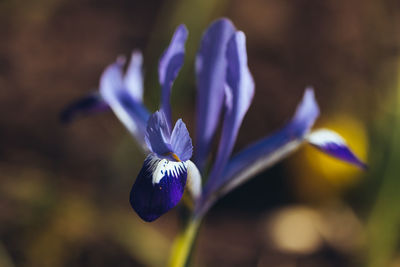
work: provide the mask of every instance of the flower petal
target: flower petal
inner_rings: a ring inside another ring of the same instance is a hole
[[[143,104],[134,98],[124,84],[123,75],[123,71],[124,59],[118,59],[115,63],[108,66],[101,76],[100,85],[100,93],[102,97],[112,109],[116,115],[141,144],[144,144],[144,139],[147,121],[150,115],[147,109],[143,105]]]
[[[143,57],[141,52],[139,51],[134,51],[131,56],[130,62],[125,75],[124,80],[125,85],[126,89],[130,92],[131,96],[138,101],[141,102],[143,101],[143,66],[142,68],[143,61]]]
[[[177,76],[184,62],[185,43],[188,35],[187,29],[184,25],[180,25],[176,30],[168,47],[163,54],[160,60],[159,65],[159,81],[162,87],[162,101],[161,106],[167,118],[168,123],[171,128],[172,126],[172,122],[170,100],[171,90],[173,83]]]
[[[160,157],[163,157],[173,151],[170,144],[171,135],[170,131],[165,115],[163,111],[157,111],[151,115],[148,121],[147,126],[145,139],[148,146],[151,151],[156,154]]]
[[[187,178],[187,188],[190,192],[192,197],[195,201],[197,201],[201,195],[202,191],[202,178],[200,172],[197,167],[192,161],[188,160],[187,162],[186,160],[188,173]]]
[[[346,142],[340,135],[335,132],[331,130],[325,129],[320,129],[312,132],[307,136],[307,140],[309,143],[323,152],[329,155],[344,161],[348,162],[357,166],[361,168],[366,169],[366,164],[356,157],[356,155],[351,151]]]
[[[171,147],[173,152],[178,156],[181,161],[186,161],[190,159],[192,155],[193,148],[191,139],[188,131],[185,124],[184,123],[180,118],[176,123],[171,136]]]
[[[184,162],[177,162],[169,161],[166,159],[161,159],[152,154],[150,154],[146,159],[142,168],[131,190],[130,197],[130,202],[132,207],[142,219],[148,222],[153,221],[177,205],[182,197],[187,178],[187,164]]]
[[[232,190],[258,173],[273,165],[295,151],[303,142],[306,135],[319,115],[319,109],[315,99],[314,93],[312,88],[308,88],[305,93],[301,102],[297,108],[295,115],[289,123],[276,133],[257,142],[249,146],[234,156],[229,162],[224,169],[221,176],[213,186],[206,187],[203,202],[198,207],[197,213],[203,214],[214,202],[218,198]]]
[[[196,148],[195,163],[202,170],[211,148],[211,144],[218,124],[224,97],[224,91],[226,71],[227,66],[226,59],[226,49],[228,41],[236,30],[230,20],[226,19],[220,19],[212,23],[204,35],[201,42],[201,46],[196,58],[197,93],[196,112],[196,141],[195,139]]]
[[[227,63],[228,61],[226,78],[228,94],[227,95],[227,104],[224,119],[221,137],[217,154],[216,161],[210,174],[209,183],[214,183],[221,175],[223,169],[228,161],[232,151],[241,125],[244,117],[250,105],[254,95],[254,82],[247,65],[247,58],[245,36],[243,32],[236,32],[232,37],[228,43],[227,50]]]
[[[233,157],[224,169],[221,181],[221,184],[226,183],[229,181],[234,184],[238,184],[243,182],[252,176],[277,162],[288,155],[302,144],[306,135],[310,130],[316,119],[319,115],[319,109],[315,97],[314,92],[312,88],[308,88],[305,92],[302,101],[298,106],[295,114],[291,121],[280,130],[274,134],[255,143],[246,148]]]
[[[68,123],[75,119],[76,117],[84,115],[92,114],[100,112],[107,111],[110,109],[106,102],[102,98],[98,93],[92,93],[72,103],[65,108],[60,114],[60,118],[63,123]]]

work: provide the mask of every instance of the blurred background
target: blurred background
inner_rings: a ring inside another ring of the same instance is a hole
[[[129,55],[134,48],[144,51],[145,81],[145,103],[153,111],[157,108],[160,96],[157,74],[157,63],[176,26],[184,22],[190,31],[185,64],[174,86],[172,100],[174,119],[182,117],[193,136],[195,91],[194,58],[202,33],[211,21],[221,16],[229,17],[238,28],[246,33],[250,68],[256,83],[256,96],[242,126],[235,151],[279,128],[290,118],[307,85],[313,85],[322,113],[317,123],[317,127],[330,127],[343,135],[357,154],[370,165],[366,173],[325,156],[306,146],[278,165],[256,177],[221,200],[208,214],[201,229],[194,255],[195,266],[400,266],[400,140],[400,37],[400,2],[396,0],[377,1],[373,0],[322,1],[316,0],[234,0],[148,1],[126,0],[36,0],[28,1],[0,0],[0,266],[163,266],[167,260],[170,246],[179,226],[176,211],[171,211],[152,224],[142,222],[131,209],[128,199],[130,189],[145,157],[134,140],[111,112],[80,119],[68,125],[60,124],[59,113],[67,104],[96,89],[103,69],[119,55]]]

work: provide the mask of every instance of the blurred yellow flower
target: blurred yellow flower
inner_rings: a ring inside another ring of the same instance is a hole
[[[292,164],[292,168],[295,178],[295,190],[299,197],[306,200],[319,200],[324,198],[328,198],[339,193],[358,182],[364,171],[352,165],[334,158],[318,151],[313,147],[306,145],[293,157]],[[366,162],[368,150],[368,139],[365,127],[361,122],[347,115],[337,115],[329,119],[329,118],[318,126],[322,128],[328,128],[337,132],[346,140],[350,147],[360,159]]]

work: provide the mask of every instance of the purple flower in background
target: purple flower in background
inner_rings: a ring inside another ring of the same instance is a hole
[[[134,52],[126,72],[123,72],[124,59],[119,59],[105,70],[100,80],[100,94],[90,96],[69,106],[63,113],[63,118],[69,120],[77,115],[111,108],[117,116],[142,146],[147,156],[130,193],[130,202],[133,208],[144,221],[153,221],[179,203],[187,186],[194,203],[193,217],[201,218],[215,201],[255,175],[281,160],[300,147],[303,143],[308,142],[323,152],[363,168],[367,167],[351,151],[344,140],[336,133],[327,129],[310,131],[319,114],[319,110],[312,87],[307,89],[293,117],[284,127],[273,134],[250,145],[235,155],[231,156],[240,127],[253,98],[255,85],[247,64],[246,42],[244,33],[236,30],[229,19],[219,19],[210,25],[203,37],[196,59],[197,93],[196,104],[196,131],[194,164],[191,160],[193,149],[191,137],[183,121],[179,119],[173,128],[170,102],[171,88],[184,62],[185,43],[188,35],[186,27],[182,25],[177,28],[168,47],[159,61],[159,79],[162,93],[160,109],[151,115],[142,102],[143,88],[142,55],[138,52]],[[216,130],[221,122],[222,130],[216,155],[211,157],[211,145],[214,141]],[[208,178],[202,187],[202,176]]]

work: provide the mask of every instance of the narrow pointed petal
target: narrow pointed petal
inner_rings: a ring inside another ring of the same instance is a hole
[[[211,145],[219,120],[223,103],[226,72],[227,67],[226,58],[226,49],[228,41],[236,30],[230,20],[226,19],[220,19],[211,24],[203,36],[200,48],[196,58],[197,93],[196,112],[196,141],[195,139],[196,148],[195,163],[201,169],[203,168],[206,160],[211,148]]]
[[[165,115],[162,111],[157,111],[151,115],[148,121],[147,126],[145,139],[148,146],[152,152],[156,154],[160,157],[163,157],[173,151],[170,144],[171,134]]]
[[[280,130],[273,134],[249,146],[234,156],[224,169],[220,184],[232,183],[227,188],[233,187],[242,183],[254,175],[271,166],[280,160],[287,156],[301,145],[319,115],[319,108],[315,98],[314,92],[312,88],[307,88],[305,92],[302,100],[298,106],[292,120]]]
[[[201,205],[198,205],[197,213],[203,214],[214,202],[217,198],[222,196],[245,182],[258,173],[270,167],[289,155],[300,147],[319,114],[319,109],[315,99],[314,93],[312,89],[308,88],[305,93],[301,102],[297,108],[295,115],[289,123],[276,133],[250,145],[232,158],[223,170],[221,177],[218,182],[205,188],[205,196]]]
[[[171,147],[173,152],[178,156],[181,161],[185,161],[189,160],[192,156],[193,148],[191,139],[188,131],[185,124],[184,123],[180,118],[176,123],[171,136]]]
[[[228,161],[232,151],[241,125],[244,117],[250,105],[254,95],[254,82],[247,65],[247,58],[245,36],[243,32],[237,32],[232,37],[228,43],[227,50],[227,59],[228,65],[226,78],[227,86],[227,102],[223,125],[216,161],[210,174],[209,183],[214,183],[221,175],[223,169]]]
[[[313,87],[307,87],[304,94],[301,102],[298,106],[295,114],[290,124],[291,125],[291,129],[296,137],[300,137],[304,138],[305,134],[309,132],[311,128],[314,124],[320,113],[318,105],[316,101]]]
[[[72,103],[65,108],[60,114],[60,118],[63,123],[68,123],[80,116],[83,116],[93,114],[110,110],[108,105],[102,98],[98,93],[92,93]]]
[[[144,79],[143,70],[143,57],[141,52],[139,51],[134,51],[131,56],[130,62],[125,75],[124,80],[125,86],[133,98],[140,102],[144,101],[143,100],[143,77]]]
[[[317,148],[321,151],[329,155],[338,159],[355,165],[363,169],[366,169],[366,164],[364,163],[351,151],[346,142],[340,135],[335,132],[331,130],[325,129],[320,129],[312,132],[307,136],[307,141],[312,145]]]
[[[124,61],[120,59],[113,64],[106,68],[101,77],[100,84],[100,93],[102,97],[112,109],[116,115],[123,123],[130,132],[132,133],[139,143],[144,144],[144,139],[147,121],[150,115],[147,109],[143,105],[143,104],[134,98],[124,84],[123,75],[123,69]]]
[[[180,25],[176,30],[168,47],[165,51],[160,60],[159,65],[159,81],[161,85],[162,89],[162,101],[161,105],[162,109],[166,115],[168,122],[170,127],[172,127],[172,117],[171,112],[170,99],[171,91],[173,83],[177,76],[184,62],[185,45],[188,34],[188,31],[185,25]]]
[[[153,154],[150,154],[146,159],[142,168],[131,190],[130,197],[130,202],[132,207],[142,219],[148,222],[153,221],[177,205],[182,197],[187,178],[187,166],[185,162],[175,162],[164,159],[160,159]]]

